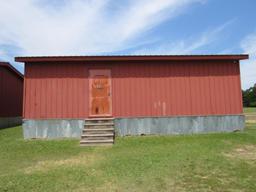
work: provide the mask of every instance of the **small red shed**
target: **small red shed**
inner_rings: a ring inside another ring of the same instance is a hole
[[[23,92],[23,75],[7,62],[2,62],[0,60],[0,113],[0,128],[4,128],[19,125],[22,123],[22,114]]]
[[[116,132],[119,135],[160,134],[171,134],[225,131],[231,131],[244,128],[244,118],[242,114],[242,102],[239,63],[241,59],[248,59],[248,55],[166,55],[158,56],[56,56],[48,57],[16,57],[16,61],[25,63],[25,94],[23,115],[24,121],[24,138],[39,137],[77,137],[81,135],[86,120],[104,118],[113,118]]]

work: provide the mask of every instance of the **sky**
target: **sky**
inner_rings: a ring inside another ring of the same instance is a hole
[[[249,54],[251,59],[241,62],[242,89],[247,89],[256,82],[256,0],[250,0],[71,0],[0,0],[0,60],[8,61],[20,71],[24,71],[24,64],[14,62],[14,56],[41,56],[64,55],[117,55],[124,54],[128,55],[169,54]]]

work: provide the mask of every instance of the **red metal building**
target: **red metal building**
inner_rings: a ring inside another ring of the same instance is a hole
[[[23,117],[27,122],[26,126],[28,127],[29,121],[33,121],[33,126],[38,126],[37,121],[42,123],[42,121],[75,119],[82,120],[92,117],[115,117],[120,135],[126,135],[122,132],[123,127],[129,131],[129,123],[121,124],[125,120],[142,120],[146,118],[157,118],[158,120],[162,118],[167,118],[184,117],[190,122],[192,117],[233,117],[237,117],[240,124],[233,127],[236,129],[243,127],[242,120],[242,102],[240,76],[239,61],[243,59],[248,59],[248,55],[197,55],[175,56],[165,55],[167,56],[95,56],[29,57],[17,57],[16,61],[25,63],[25,85]],[[148,131],[153,134],[156,132]],[[139,131],[142,128],[137,127]],[[233,129],[228,125],[230,130]]]
[[[13,126],[20,124],[21,124],[22,120],[22,113],[23,91],[23,75],[19,72],[7,62],[0,62],[0,116],[0,128],[3,128]]]

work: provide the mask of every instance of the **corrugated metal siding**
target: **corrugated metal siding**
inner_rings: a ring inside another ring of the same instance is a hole
[[[12,72],[8,69],[6,67],[0,66],[0,117],[13,117],[22,116],[22,108],[23,88],[23,80],[14,73]]]
[[[70,64],[63,64],[52,64],[48,65],[44,64],[40,64],[26,65],[25,74],[25,83],[26,87],[25,90],[26,94],[25,103],[24,117],[27,118],[83,118],[88,116],[88,72],[84,65],[80,64],[76,65]]]
[[[239,114],[242,113],[242,103],[240,79],[239,64],[229,61],[188,61],[184,62],[180,61],[167,61],[155,62],[131,61],[113,62],[108,61],[104,62],[94,62],[86,63],[82,62],[70,63],[40,63],[26,64],[26,92],[24,118],[84,118],[88,117],[89,104],[88,81],[88,70],[96,68],[101,69],[112,69],[112,83],[113,117],[158,116],[195,115]]]

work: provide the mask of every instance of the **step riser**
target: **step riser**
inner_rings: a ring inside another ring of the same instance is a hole
[[[83,134],[110,134],[114,132],[113,130],[83,130]]]
[[[80,144],[93,143],[91,144],[98,143],[113,143],[114,142],[113,139],[109,139],[111,140],[82,140],[81,139]]]
[[[114,126],[112,125],[106,125],[102,126],[96,125],[87,125],[83,127],[86,129],[96,129],[109,128],[114,128]]]
[[[82,134],[81,137],[87,137],[85,136],[95,137],[99,137],[97,136],[102,137],[102,136],[111,137],[109,136],[113,137],[115,135],[113,133],[101,134],[103,133],[98,134],[94,134],[88,133],[90,134],[86,133],[84,134]]]
[[[83,131],[87,131],[85,130],[92,131],[114,131],[114,129],[115,128],[111,127],[104,128],[106,127],[102,128],[89,128],[91,129],[84,128]]]
[[[81,141],[82,139],[84,141],[89,140],[109,140],[113,139],[113,136],[100,136],[96,137],[86,136],[87,137],[82,137]]]
[[[114,124],[86,124],[85,123],[84,128],[93,127],[114,127]]]

